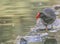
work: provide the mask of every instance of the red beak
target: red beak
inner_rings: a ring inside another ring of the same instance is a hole
[[[36,19],[40,18],[40,12],[38,12],[36,16]]]

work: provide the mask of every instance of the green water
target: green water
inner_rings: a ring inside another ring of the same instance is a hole
[[[55,0],[51,1],[52,0],[48,1],[50,0],[43,1],[45,0],[0,0],[0,17],[3,17],[1,18],[0,19],[0,44],[14,44],[14,40],[16,39],[17,35],[26,35],[28,31],[29,33],[30,29],[30,28],[34,26],[36,22],[36,18],[35,17],[38,11],[41,11],[43,8],[51,6],[58,3],[59,2],[53,1]],[[41,1],[43,3],[44,4],[40,5]],[[6,17],[7,17],[7,18],[6,19]]]

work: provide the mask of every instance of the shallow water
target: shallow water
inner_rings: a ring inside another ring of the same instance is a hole
[[[0,18],[1,16],[0,21],[0,44],[15,44],[15,41],[14,41],[18,35],[26,35],[30,30],[30,28],[34,26],[36,21],[36,18],[35,17],[38,11],[40,11],[44,8],[46,7],[50,7],[50,6],[55,4],[58,2],[55,3],[55,1],[54,0],[52,1],[45,0],[47,1],[42,0],[37,0],[39,1],[35,0],[0,0]],[[59,30],[58,34],[58,38],[57,36],[58,41],[60,41],[59,37],[60,39],[60,33],[59,35],[60,31]],[[41,2],[42,1],[42,5]],[[39,42],[39,44],[40,44],[40,43]],[[53,3],[53,2],[54,2],[54,3]]]

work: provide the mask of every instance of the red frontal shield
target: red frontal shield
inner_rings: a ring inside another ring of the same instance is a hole
[[[38,12],[36,16],[36,19],[40,18],[40,12]]]

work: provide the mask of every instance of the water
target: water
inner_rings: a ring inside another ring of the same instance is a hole
[[[57,2],[55,3],[55,1],[53,1],[51,2],[51,1],[48,1],[48,0],[44,1],[43,0],[38,0],[38,1],[37,0],[0,0],[0,17],[3,17],[3,18],[0,18],[0,21],[4,23],[0,23],[0,42],[1,44],[15,44],[15,39],[16,39],[17,35],[21,35],[22,36],[22,35],[26,35],[29,32],[31,27],[33,27],[35,25],[36,19],[35,17],[38,11],[41,11],[42,10],[42,8],[48,7],[50,6],[57,3]],[[58,41],[60,41],[59,37],[60,38],[60,36],[57,37]],[[60,35],[59,33],[60,33],[60,31],[58,32],[58,35]],[[40,3],[42,1],[43,2],[43,4]],[[4,17],[8,17],[8,18],[4,18]],[[33,44],[33,43],[30,43],[30,44]],[[39,44],[41,44],[39,43]],[[53,3],[54,2],[54,3]],[[10,17],[10,18],[9,18]]]

